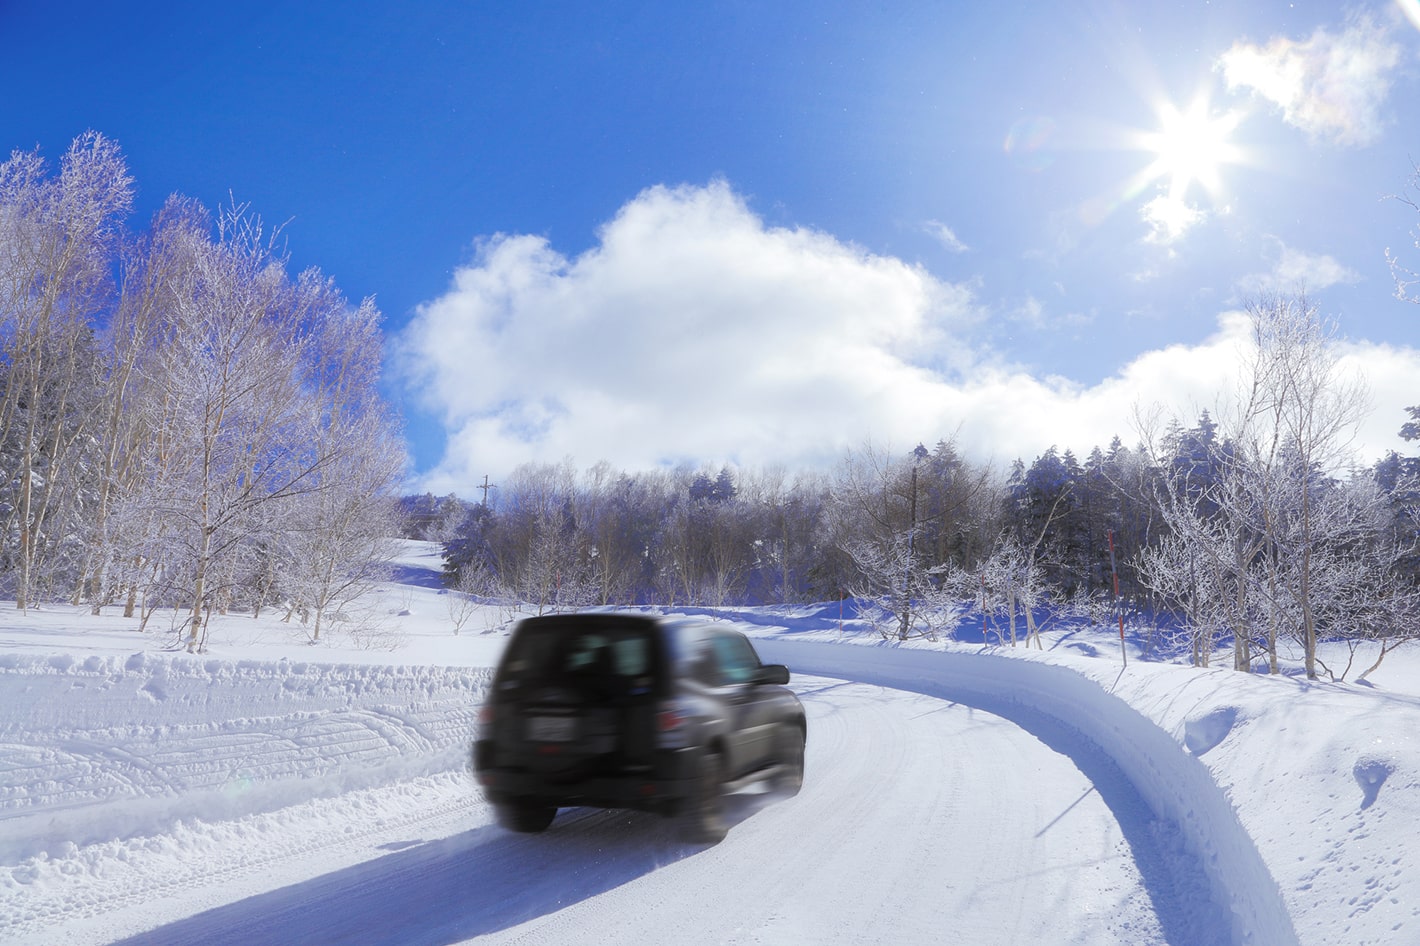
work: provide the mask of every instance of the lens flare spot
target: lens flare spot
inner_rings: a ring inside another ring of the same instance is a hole
[[[1056,130],[1056,125],[1053,119],[1041,116],[1020,118],[1010,128],[1003,143],[1003,151],[1015,160],[1018,165],[1030,171],[1039,172],[1050,166],[1054,160],[1054,153],[1048,146]]]

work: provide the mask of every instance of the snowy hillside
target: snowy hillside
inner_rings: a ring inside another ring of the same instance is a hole
[[[377,943],[538,942],[642,940],[663,921],[680,923],[690,942],[940,942],[947,921],[961,943],[1420,944],[1420,872],[1406,854],[1420,835],[1420,658],[1394,653],[1366,688],[1131,661],[1125,669],[1106,632],[1045,634],[1045,652],[955,644],[885,645],[824,609],[718,613],[758,638],[765,659],[788,662],[810,717],[809,777],[798,799],[747,796],[728,839],[712,850],[678,845],[654,816],[563,812],[545,837],[502,834],[463,769],[474,716],[512,615],[493,607],[476,612],[456,635],[447,599],[431,580],[435,549],[411,543],[402,582],[380,592],[385,632],[310,645],[290,624],[233,615],[214,623],[207,655],[167,653],[162,632],[136,633],[136,621],[58,609],[0,612],[0,943],[361,942]]]

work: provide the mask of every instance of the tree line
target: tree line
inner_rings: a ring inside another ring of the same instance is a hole
[[[279,605],[319,637],[322,622],[369,584],[389,555],[383,543],[399,529],[394,499],[405,461],[398,425],[376,391],[382,352],[379,313],[369,299],[353,306],[318,269],[290,275],[277,238],[243,205],[212,212],[175,194],[139,233],[128,229],[133,183],[117,144],[92,131],[75,140],[53,173],[38,151],[14,153],[0,168],[0,593],[24,609],[58,597],[97,608],[114,603],[145,620],[160,605],[187,615],[180,632],[188,649],[199,649],[211,612]]]
[[[965,459],[950,439],[903,454],[865,445],[828,472],[678,468],[644,473],[535,463],[515,470],[476,504],[431,496],[405,498],[406,529],[445,541],[448,582],[464,591],[511,597],[542,609],[647,603],[678,605],[791,604],[851,597],[890,636],[938,635],[972,600],[1001,641],[1031,640],[1047,613],[1124,607],[1157,617],[1158,635],[1178,641],[1202,665],[1230,649],[1233,667],[1278,669],[1278,642],[1298,643],[1309,675],[1320,673],[1319,639],[1379,640],[1380,652],[1416,634],[1420,459],[1392,454],[1370,469],[1347,470],[1342,463],[1365,397],[1335,364],[1332,326],[1303,295],[1263,297],[1250,305],[1251,351],[1237,393],[1189,423],[1141,417],[1134,447],[1117,438],[1083,459],[1052,449],[1003,475]],[[23,609],[57,598],[149,617],[158,606],[177,610],[186,647],[198,650],[211,612],[279,607],[317,639],[331,618],[350,623],[358,596],[380,575],[401,522],[393,497],[405,462],[398,425],[376,390],[382,350],[379,313],[369,299],[352,305],[318,269],[290,274],[278,238],[242,205],[210,211],[175,194],[139,232],[129,229],[133,183],[117,145],[92,132],[75,140],[53,174],[38,152],[16,152],[0,166],[0,593]],[[1420,440],[1420,408],[1411,408],[1401,435]]]
[[[1234,668],[1279,670],[1279,643],[1296,642],[1308,675],[1350,673],[1351,666],[1326,667],[1316,646],[1322,638],[1381,642],[1379,654],[1420,632],[1420,458],[1391,454],[1369,469],[1344,467],[1365,399],[1357,382],[1342,375],[1330,345],[1335,328],[1304,295],[1277,295],[1250,303],[1251,347],[1239,390],[1214,414],[1204,410],[1191,424],[1140,415],[1135,447],[1117,438],[1083,458],[1053,448],[1002,476],[963,457],[950,439],[900,455],[870,446],[848,453],[834,471],[788,475],[782,470],[692,469],[625,473],[602,463],[580,473],[572,464],[523,464],[478,503],[428,495],[403,499],[411,535],[444,541],[446,581],[460,592],[517,599],[541,611],[605,605],[787,605],[851,597],[888,637],[934,636],[958,623],[969,601],[1003,643],[1030,641],[1050,614],[1085,611],[1103,622],[1123,608],[1152,624],[1158,645],[1181,646],[1200,667],[1229,652]],[[1420,440],[1420,408],[1412,408],[1402,436]]]

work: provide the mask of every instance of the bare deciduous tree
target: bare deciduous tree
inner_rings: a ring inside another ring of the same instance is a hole
[[[378,357],[377,314],[369,304],[351,312],[327,280],[312,271],[291,282],[258,221],[236,207],[219,216],[217,240],[212,240],[192,215],[170,238],[169,250],[183,259],[166,271],[160,295],[161,327],[141,371],[147,395],[141,473],[122,499],[122,517],[163,540],[160,548],[149,541],[130,554],[135,560],[153,562],[186,600],[190,613],[186,646],[196,651],[207,612],[229,606],[238,590],[260,581],[285,551],[284,576],[299,588],[316,617],[365,567],[351,569],[351,562],[379,557],[370,547],[369,523],[378,521],[387,536],[393,524],[375,510],[398,473],[394,432],[374,405]],[[354,556],[352,542],[365,550]]]
[[[62,159],[58,176],[50,179],[38,152],[17,153],[0,166],[0,341],[5,369],[0,397],[0,429],[5,435],[0,448],[9,458],[2,538],[13,547],[16,607],[24,611],[46,562],[68,530],[49,528],[52,516],[61,520],[80,489],[77,455],[89,442],[100,373],[91,322],[108,304],[112,294],[112,269],[123,221],[131,205],[131,178],[114,142],[90,131],[76,140]]]
[[[1340,374],[1334,349],[1334,326],[1322,319],[1305,295],[1263,297],[1248,306],[1251,336],[1238,395],[1222,412],[1226,443],[1205,459],[1214,469],[1206,479],[1194,483],[1188,471],[1171,470],[1161,477],[1160,503],[1170,534],[1140,557],[1143,574],[1159,595],[1182,605],[1194,635],[1192,642],[1195,663],[1206,664],[1218,632],[1233,631],[1235,668],[1248,669],[1255,637],[1268,655],[1271,672],[1278,672],[1277,639],[1288,632],[1301,644],[1306,675],[1316,677],[1319,628],[1337,619],[1327,616],[1324,593],[1355,560],[1337,550],[1360,547],[1358,507],[1346,501],[1331,475],[1346,466],[1350,444],[1365,408],[1366,394],[1359,381]]]
[[[935,635],[940,624],[936,617],[951,611],[943,597],[942,577],[952,565],[966,564],[952,558],[951,537],[976,530],[972,517],[989,503],[978,502],[983,496],[996,500],[988,472],[972,469],[957,459],[950,443],[944,440],[933,454],[920,446],[902,460],[886,457],[869,445],[857,454],[849,453],[831,488],[831,507],[825,525],[838,549],[851,558],[856,575],[849,582],[853,595],[876,602],[883,611],[894,615],[898,639]]]
[[[1413,268],[1414,264],[1407,264],[1387,246],[1386,257],[1391,268],[1396,287],[1396,298],[1413,303],[1420,303],[1420,295],[1415,291],[1415,287],[1420,284],[1420,273]],[[1412,210],[1420,214],[1420,204],[1407,193],[1392,195],[1394,199],[1407,206]],[[1414,168],[1410,184],[1410,191],[1420,191],[1420,165]],[[1413,247],[1420,251],[1420,226],[1410,232]]]
[[[1342,375],[1334,349],[1335,324],[1322,319],[1316,307],[1303,295],[1267,297],[1248,306],[1255,349],[1250,369],[1250,386],[1234,439],[1251,463],[1274,474],[1276,504],[1264,507],[1264,527],[1279,560],[1291,564],[1286,580],[1300,612],[1299,634],[1308,678],[1316,677],[1317,621],[1313,589],[1317,577],[1318,555],[1329,533],[1348,527],[1325,514],[1316,502],[1318,478],[1344,467],[1350,460],[1349,451],[1369,398],[1360,380]]]

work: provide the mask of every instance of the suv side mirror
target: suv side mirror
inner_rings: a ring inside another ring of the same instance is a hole
[[[757,684],[787,684],[790,679],[790,673],[786,665],[762,665],[756,672],[752,681]]]

